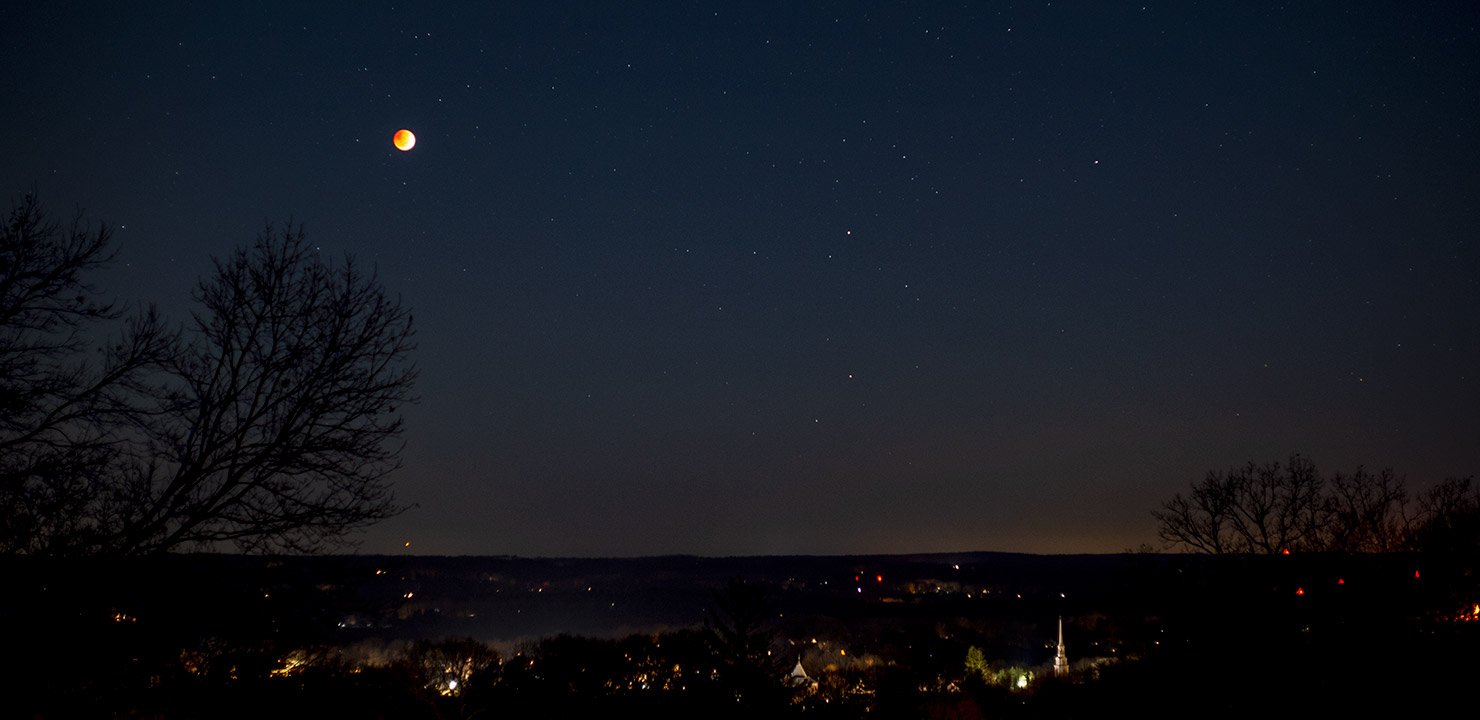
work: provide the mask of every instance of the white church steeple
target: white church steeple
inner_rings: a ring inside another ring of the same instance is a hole
[[[1060,677],[1068,674],[1068,664],[1063,636],[1062,616],[1060,615],[1058,625],[1058,641],[1056,654],[1053,665],[1053,672],[1055,676]]]

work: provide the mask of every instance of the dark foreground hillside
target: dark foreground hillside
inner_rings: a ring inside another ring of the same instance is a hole
[[[466,717],[523,712],[635,712],[650,716],[764,712],[846,717],[1087,717],[1117,706],[1144,717],[1357,712],[1412,711],[1461,694],[1478,668],[1472,651],[1480,624],[1469,578],[1413,555],[1207,558],[1183,555],[1042,556],[966,553],[923,556],[597,559],[175,556],[129,562],[7,560],[0,626],[21,669],[7,675],[4,691],[22,717]],[[1070,672],[1056,676],[1052,667],[1060,616]],[[800,665],[807,678],[786,679]]]

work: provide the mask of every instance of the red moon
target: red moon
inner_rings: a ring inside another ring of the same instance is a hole
[[[412,132],[406,129],[401,129],[396,132],[393,137],[393,143],[398,150],[405,151],[409,151],[415,146],[416,138]]]

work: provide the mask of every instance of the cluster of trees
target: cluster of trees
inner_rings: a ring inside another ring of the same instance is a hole
[[[398,512],[386,478],[398,463],[402,422],[396,409],[411,398],[416,372],[406,359],[413,348],[410,313],[352,259],[327,262],[308,244],[301,229],[267,227],[254,243],[214,262],[213,271],[198,282],[190,321],[175,327],[151,307],[133,312],[103,297],[88,277],[113,258],[109,229],[89,227],[80,216],[63,228],[30,193],[15,201],[0,230],[0,555],[153,555],[176,548],[308,552],[343,539],[347,532]]]
[[[1404,480],[1388,468],[1376,473],[1359,468],[1353,473],[1322,474],[1310,460],[1295,454],[1286,462],[1251,463],[1222,472],[1211,470],[1202,482],[1194,483],[1187,494],[1179,493],[1154,512],[1160,536],[1167,544],[1210,554],[1278,554],[1289,552],[1389,553],[1422,550],[1473,553],[1480,544],[1480,488],[1470,479],[1449,479],[1417,495],[1409,493]]]
[[[969,646],[964,663],[965,680],[980,682],[1014,691],[1027,689],[1037,675],[1032,668],[1000,661],[989,662],[981,649],[975,646]]]

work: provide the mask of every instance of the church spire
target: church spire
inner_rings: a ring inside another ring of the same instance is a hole
[[[1053,665],[1053,672],[1055,676],[1063,676],[1068,674],[1068,664],[1063,635],[1062,615],[1058,621],[1058,637],[1057,650]]]

